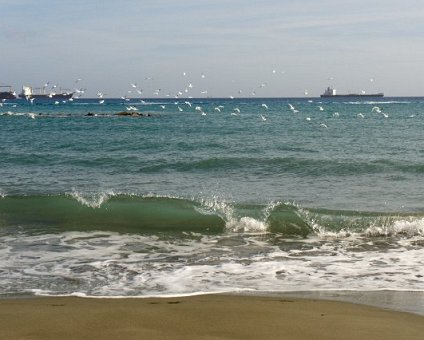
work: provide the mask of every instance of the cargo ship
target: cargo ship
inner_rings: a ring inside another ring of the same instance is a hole
[[[342,94],[338,94],[336,93],[336,89],[329,87],[328,87],[320,97],[323,98],[342,97],[340,98],[347,97],[383,97],[384,95],[384,93],[376,93],[368,94],[364,92],[360,93],[361,94],[354,93]]]
[[[46,93],[45,88],[39,88],[39,92],[37,93],[34,92],[32,87],[27,86],[23,86],[22,91],[19,95],[20,98],[23,98],[29,100],[35,99],[48,100],[68,100],[72,98],[73,94],[73,92],[68,92],[60,90],[58,94],[53,92]]]
[[[16,93],[12,91],[12,87],[7,85],[2,85],[4,86],[0,86],[0,100],[16,99]],[[5,89],[5,91],[2,90]]]

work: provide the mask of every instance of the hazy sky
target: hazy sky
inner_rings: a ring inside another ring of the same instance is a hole
[[[188,96],[253,96],[300,96],[318,96],[328,84],[335,86],[339,92],[363,90],[367,92],[383,91],[387,95],[424,95],[424,0],[256,0],[149,0],[76,0],[72,1],[24,0],[0,0],[0,84],[11,84],[19,92],[22,85],[42,86],[46,81],[68,88],[87,87],[87,96],[94,96],[99,91],[106,93],[108,97],[139,96],[129,84],[135,82],[145,97],[154,97],[154,90],[161,89],[159,96],[174,95],[179,91]]]

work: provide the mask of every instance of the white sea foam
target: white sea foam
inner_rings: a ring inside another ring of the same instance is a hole
[[[255,233],[262,233],[267,232],[268,228],[266,223],[262,221],[257,220],[251,217],[243,217],[239,219],[233,218],[226,222],[226,229],[234,232]]]
[[[365,231],[365,235],[370,236],[390,236],[405,235],[409,237],[416,236],[424,236],[424,218],[419,219],[405,220],[402,219],[393,221],[391,224],[381,226],[375,225],[370,227]]]
[[[88,207],[93,208],[100,208],[102,204],[106,202],[109,198],[115,195],[116,194],[112,191],[96,193],[83,193],[75,191],[74,191],[69,195],[78,201],[80,203]]]
[[[399,290],[424,291],[424,250],[417,241],[423,241],[422,235],[394,240],[387,237],[388,246],[380,241],[374,242],[373,238],[355,237],[334,240],[322,238],[318,236],[303,240],[269,241],[267,234],[246,234],[234,233],[219,235],[200,235],[188,234],[183,238],[163,238],[157,235],[137,235],[99,232],[69,232],[47,235],[12,235],[0,237],[0,271],[5,274],[0,277],[0,284],[4,295],[26,291],[41,295],[115,296],[157,296],[186,295],[211,292],[246,291],[306,291],[329,290]]]

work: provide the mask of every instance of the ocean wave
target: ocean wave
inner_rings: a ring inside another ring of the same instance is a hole
[[[236,170],[242,168],[248,167],[254,172],[261,172],[270,173],[274,172],[283,173],[292,173],[313,176],[318,176],[329,173],[333,176],[345,176],[354,175],[397,172],[406,173],[424,173],[424,164],[420,163],[413,163],[397,162],[386,159],[379,159],[372,161],[362,162],[349,159],[336,159],[332,160],[324,159],[316,159],[293,157],[276,157],[272,158],[258,157],[212,157],[199,160],[187,160],[169,161],[164,159],[152,162],[148,165],[140,167],[139,171],[143,173],[154,173],[172,171],[182,172],[201,171],[221,171]]]
[[[385,213],[332,210],[307,208],[288,202],[273,202],[266,204],[246,204],[230,202],[217,198],[203,199],[191,199],[169,196],[124,194],[111,192],[84,194],[73,191],[69,194],[48,196],[14,196],[2,195],[0,202],[0,227],[19,226],[38,232],[61,232],[71,230],[100,230],[124,233],[179,232],[192,231],[202,233],[272,233],[288,237],[297,237],[304,238],[314,235],[321,238],[377,237],[411,237],[424,235],[424,217],[422,213]]]

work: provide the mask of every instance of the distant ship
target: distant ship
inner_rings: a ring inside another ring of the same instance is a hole
[[[15,99],[16,97],[16,93],[12,91],[12,87],[10,86],[0,86],[0,100]],[[6,91],[2,91],[2,89],[7,89]]]
[[[384,93],[380,93],[368,94],[364,92],[360,94],[353,93],[345,94],[337,94],[335,89],[328,87],[325,91],[320,97],[324,98],[335,97],[383,97],[384,95]]]
[[[20,98],[23,98],[29,100],[35,99],[50,100],[68,100],[72,98],[73,94],[73,92],[65,92],[61,90],[60,91],[59,93],[49,92],[51,93],[46,93],[45,88],[40,88],[38,93],[34,92],[32,87],[27,86],[23,86],[22,91],[19,95]]]

